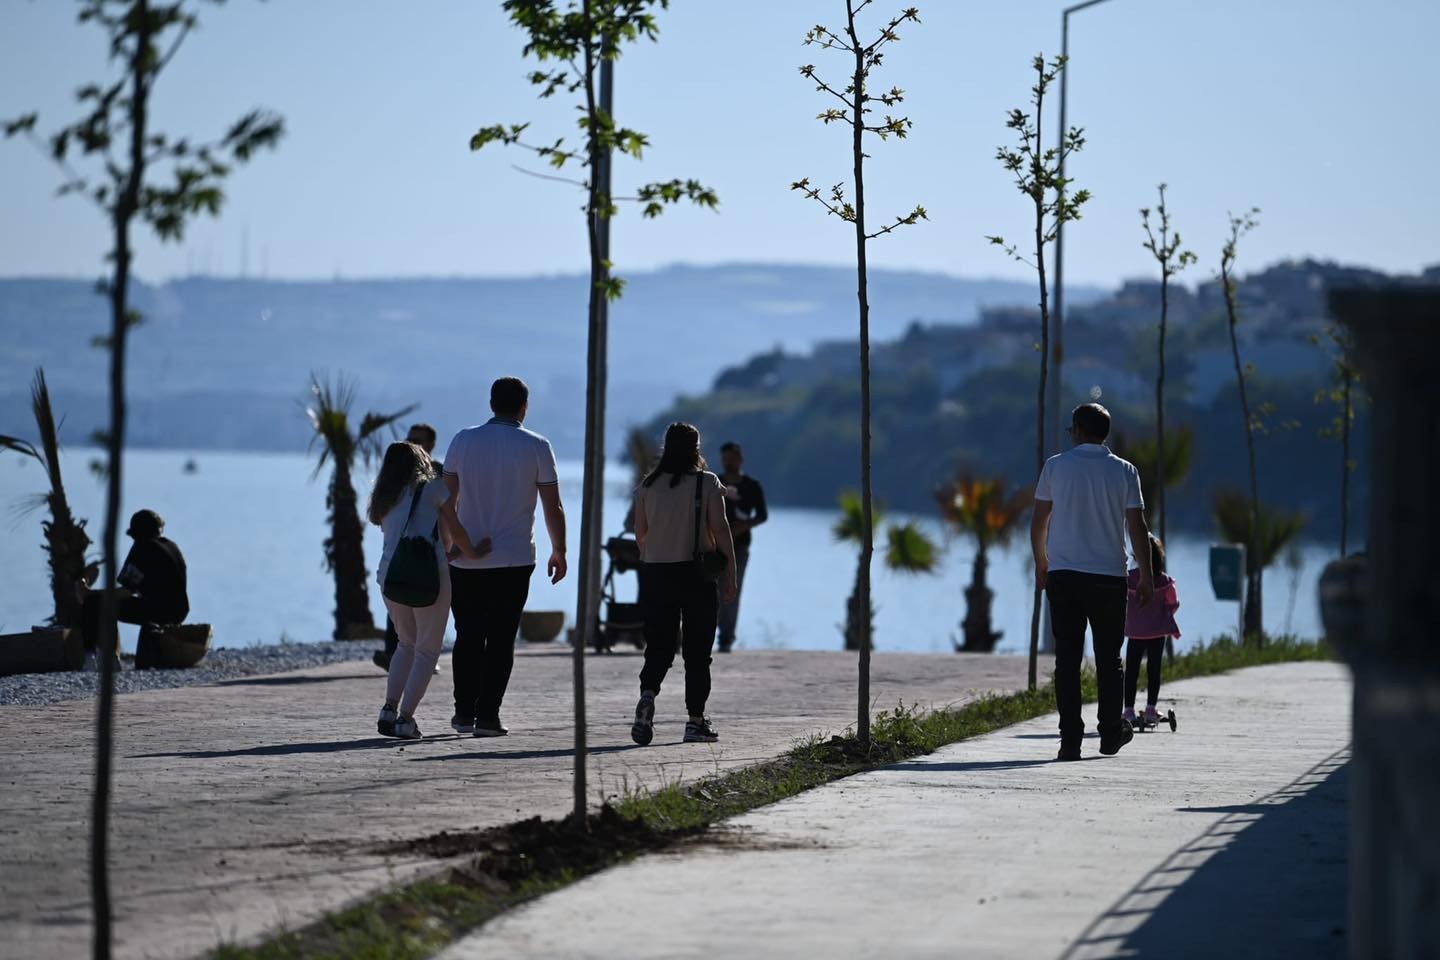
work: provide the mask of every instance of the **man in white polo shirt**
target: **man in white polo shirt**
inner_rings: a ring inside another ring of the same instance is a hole
[[[519,378],[507,377],[493,382],[491,393],[492,420],[463,430],[453,438],[444,459],[444,481],[457,498],[458,519],[471,536],[490,539],[493,549],[483,557],[452,559],[450,569],[456,638],[452,664],[455,693],[454,730],[480,737],[503,737],[507,732],[498,715],[513,665],[514,644],[536,562],[534,524],[537,499],[543,508],[552,551],[546,569],[552,583],[560,582],[567,570],[565,517],[559,491],[555,457],[547,439],[521,426],[528,409],[528,387]]]
[[[1038,585],[1047,592],[1056,653],[1054,681],[1060,720],[1060,760],[1078,760],[1085,728],[1081,713],[1081,667],[1087,622],[1092,635],[1099,693],[1097,724],[1101,739],[1100,754],[1113,755],[1133,738],[1133,732],[1121,715],[1123,668],[1121,657],[1127,605],[1127,559],[1125,536],[1127,529],[1140,572],[1139,602],[1146,606],[1153,593],[1148,533],[1137,469],[1104,446],[1112,422],[1108,411],[1096,402],[1075,407],[1069,431],[1074,448],[1047,460],[1035,488],[1031,537]]]

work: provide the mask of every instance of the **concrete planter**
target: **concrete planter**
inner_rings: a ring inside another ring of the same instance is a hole
[[[556,639],[564,628],[566,615],[564,611],[527,611],[522,614],[520,626],[520,636],[526,643],[542,643],[551,642]]]
[[[44,628],[38,627],[27,633],[0,636],[0,676],[27,673],[39,673],[84,669],[84,655],[82,639],[78,630]]]

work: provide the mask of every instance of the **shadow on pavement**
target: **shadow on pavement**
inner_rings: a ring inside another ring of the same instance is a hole
[[[557,748],[555,749],[519,751],[475,751],[463,753],[451,753],[411,758],[417,762],[487,759],[509,759],[518,760],[568,757],[574,754],[573,748]],[[633,744],[588,747],[587,754],[591,755],[624,752],[641,749],[645,749]]]
[[[418,741],[376,737],[357,740],[275,744],[225,750],[168,752],[127,755],[131,759],[168,758],[201,759],[211,759],[253,756],[279,756],[309,754],[335,753],[359,750],[392,748],[423,744],[430,740],[452,738],[425,738]]]
[[[1349,748],[1322,761],[1291,784],[1251,804],[1208,808],[1183,806],[1176,811],[1225,814],[1212,827],[1167,857],[1099,918],[1061,956],[1063,960],[1116,957],[1335,958],[1345,957],[1348,820],[1347,804]]]
[[[276,686],[303,685],[334,682],[353,680],[357,676],[350,674],[336,676],[290,676],[286,675],[276,676],[264,676],[236,678],[216,681],[216,685],[223,686],[250,685],[255,686]]]
[[[928,763],[920,762],[904,762],[886,766],[885,770],[907,770],[925,772],[969,772],[987,770],[1015,769],[1047,765],[1060,762],[1053,757],[1042,759],[1006,760]],[[1097,758],[1093,757],[1082,757],[1082,761]]]

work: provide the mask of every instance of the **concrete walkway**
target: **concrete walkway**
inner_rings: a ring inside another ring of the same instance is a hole
[[[1312,663],[1273,666],[1175,684],[1167,689],[1179,718],[1179,730],[1142,734],[1115,759],[1097,756],[1098,740],[1087,738],[1083,763],[1054,763],[1056,718],[1048,717],[943,749],[933,755],[833,784],[740,818],[738,839],[649,857],[598,875],[502,918],[442,954],[443,960],[491,958],[828,958],[1211,958],[1343,956],[1346,837],[1345,790],[1350,723],[1350,682],[1343,666]]]
[[[364,663],[123,696],[117,702],[112,862],[118,958],[192,957],[222,941],[244,941],[279,925],[295,926],[434,863],[428,860],[385,859],[367,851],[374,842],[495,825],[534,815],[562,817],[571,807],[571,665],[567,651],[522,653],[503,712],[512,736],[495,742],[456,737],[451,732],[449,658],[416,717],[428,738],[409,745],[375,736],[373,723],[383,692],[383,674]],[[658,703],[656,744],[634,749],[628,734],[641,658],[635,654],[587,658],[593,796],[699,776],[773,757],[807,734],[839,730],[853,720],[855,658],[841,653],[744,652],[717,659],[710,712],[724,739],[717,745],[683,744],[683,669],[678,662]],[[94,704],[78,701],[43,707],[0,707],[0,956],[37,960],[86,956],[91,932],[87,869]],[[874,660],[875,705],[954,703],[978,692],[1023,686],[1026,663],[1019,657],[880,654]]]

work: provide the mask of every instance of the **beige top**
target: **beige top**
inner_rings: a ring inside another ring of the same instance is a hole
[[[646,537],[642,547],[642,560],[648,563],[668,563],[690,561],[695,554],[695,505],[696,473],[689,473],[675,486],[671,486],[672,474],[665,473],[657,477],[652,485],[637,488],[635,499],[637,514],[643,514],[647,524]],[[707,471],[699,475],[703,498],[704,513],[701,524],[703,550],[717,549],[708,527],[715,517],[724,524],[725,513],[721,482],[715,474]]]

